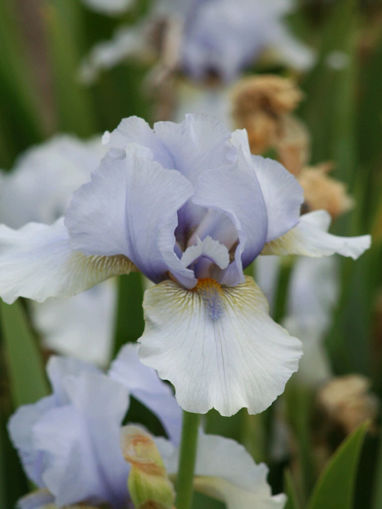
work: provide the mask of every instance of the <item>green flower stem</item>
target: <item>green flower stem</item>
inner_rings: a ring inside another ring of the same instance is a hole
[[[273,319],[279,324],[284,318],[287,310],[288,296],[289,285],[293,269],[293,257],[284,257],[281,262],[277,279],[277,283],[275,296],[274,307]]]
[[[190,509],[191,507],[193,491],[193,481],[197,450],[198,431],[200,419],[200,415],[183,411],[183,416],[182,433],[180,451],[179,465],[176,488],[176,492],[177,492],[175,505],[176,509]]]

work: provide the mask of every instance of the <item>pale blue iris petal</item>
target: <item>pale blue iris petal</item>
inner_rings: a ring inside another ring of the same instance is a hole
[[[192,287],[196,282],[192,272],[183,266],[174,251],[175,241],[174,233],[177,225],[177,212],[193,193],[192,184],[177,172],[165,169],[159,164],[146,156],[141,151],[130,147],[128,153],[112,150],[104,159],[99,169],[93,174],[91,182],[81,187],[75,194],[66,215],[65,222],[70,233],[73,248],[86,254],[111,255],[124,254],[152,281],[158,282],[165,278],[169,270],[184,286]]]
[[[127,387],[131,395],[140,401],[156,415],[162,423],[170,439],[175,443],[179,443],[180,439],[182,414],[181,410],[169,386],[158,377],[157,373],[153,369],[143,365],[139,359],[136,345],[126,345],[121,350],[112,365],[109,373],[111,377]]]
[[[268,33],[273,31],[285,9],[286,2],[253,2],[253,0],[240,0],[236,2],[229,0],[211,0],[200,5],[197,11],[186,25],[182,56],[183,64],[185,68],[194,78],[201,79],[213,74],[226,81],[232,80],[242,68],[250,63],[269,43]]]
[[[92,450],[85,424],[80,414],[70,405],[66,405],[52,409],[41,417],[35,425],[33,431],[34,446],[44,453],[44,469],[43,476],[44,484],[54,496],[56,505],[63,506],[86,500],[100,501],[104,498],[103,493],[105,489],[102,478],[99,474],[97,462]]]
[[[197,180],[199,174],[212,168],[218,168],[225,167],[233,162],[236,158],[236,148],[229,143],[231,134],[224,124],[217,119],[201,114],[187,114],[184,120],[180,123],[168,122],[157,122],[152,131],[146,122],[135,117],[131,117],[122,121],[116,130],[106,137],[109,146],[130,151],[129,144],[135,143],[150,150],[154,159],[166,168],[177,170],[193,183]],[[178,234],[181,238],[184,232],[194,229],[203,216],[204,212],[201,208],[196,206],[191,202],[186,202],[179,212]]]
[[[152,153],[154,159],[165,167],[171,169],[175,167],[175,163],[171,154],[161,141],[155,134],[147,122],[138,117],[132,116],[121,121],[117,128],[110,133],[105,133],[104,138],[104,142],[111,148],[115,148],[124,150],[128,149],[128,145],[134,143],[148,148]]]
[[[33,405],[21,407],[10,420],[9,427],[11,437],[19,453],[28,476],[41,487],[47,488],[54,497],[57,505],[68,505],[85,501],[94,502],[106,502],[116,509],[124,507],[127,499],[127,479],[129,468],[122,455],[120,447],[120,426],[129,404],[127,388],[103,374],[95,368],[80,361],[54,357],[50,362],[49,373],[55,393]]]
[[[17,502],[17,509],[40,509],[44,507],[54,503],[54,499],[50,493],[44,490],[41,490],[28,495],[24,497]]]
[[[36,423],[46,412],[55,407],[55,399],[52,395],[42,399],[35,404],[26,405],[19,408],[11,417],[8,424],[8,429],[11,439],[18,451],[24,468],[28,476],[40,488],[45,487],[42,475],[44,468],[44,452],[36,448],[33,439],[31,431]]]
[[[293,175],[288,172],[281,164],[274,160],[257,156],[252,156],[253,161],[257,177],[260,184],[267,211],[268,221],[267,242],[279,237],[286,233],[298,223],[300,215],[300,209],[304,199],[303,194],[303,189]]]
[[[235,157],[235,150],[228,142],[231,134],[227,128],[217,119],[201,114],[187,114],[182,122],[178,123],[168,121],[155,123],[153,129],[142,119],[135,117],[130,117],[122,120],[118,127],[112,133],[108,133],[103,137],[109,147],[129,151],[132,143],[149,149],[154,160],[158,162],[167,169],[175,169],[179,171],[191,180],[195,181],[200,171],[226,164]]]
[[[93,365],[75,358],[52,356],[49,360],[47,367],[47,372],[53,391],[53,395],[56,405],[66,405],[69,401],[65,384],[65,378],[78,375],[80,373],[99,373],[99,370]]]
[[[243,266],[242,257],[243,249],[239,242],[239,244],[236,248],[233,261],[229,265],[220,276],[220,283],[229,286],[233,286],[244,281]]]
[[[185,118],[181,123],[169,122],[158,122],[154,124],[154,131],[157,137],[172,156],[174,164],[174,169],[178,170],[192,182],[195,183],[200,174],[213,168],[225,167],[236,159],[236,150],[229,142],[231,134],[224,124],[219,120],[209,116],[201,114],[186,114]]]
[[[66,388],[73,407],[81,416],[86,426],[86,430],[98,470],[104,486],[102,495],[116,507],[122,506],[127,496],[127,479],[129,468],[128,463],[124,460],[120,446],[120,427],[129,404],[127,388],[101,373],[85,373],[78,377],[71,377],[66,380]]]
[[[200,175],[193,200],[196,204],[220,210],[229,216],[237,231],[241,249],[236,251],[236,256],[240,255],[244,267],[251,263],[264,246],[267,232],[267,214],[261,190],[254,171],[241,155],[234,168],[211,170]]]

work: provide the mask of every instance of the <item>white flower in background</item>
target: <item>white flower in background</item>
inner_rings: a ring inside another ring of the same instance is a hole
[[[117,15],[122,13],[129,9],[133,4],[135,0],[82,0],[85,5],[90,8],[101,13],[111,15]]]
[[[48,373],[54,393],[34,404],[20,407],[10,420],[9,427],[11,438],[18,451],[24,468],[29,478],[41,490],[22,499],[19,503],[20,509],[42,509],[46,506],[55,507],[78,505],[82,507],[106,506],[115,509],[127,509],[131,503],[127,482],[131,467],[125,460],[122,448],[127,429],[121,427],[129,406],[129,395],[135,397],[155,413],[162,423],[170,439],[158,438],[157,442],[169,473],[176,476],[178,469],[177,465],[178,445],[181,429],[181,410],[167,385],[160,381],[155,372],[139,362],[134,346],[130,345],[123,348],[107,376],[93,366],[74,359],[54,357],[48,362]],[[231,440],[201,433],[198,448],[195,475],[195,489],[225,501],[229,509],[249,509],[255,506],[260,509],[282,509],[285,503],[285,495],[272,496],[270,488],[266,481],[267,469],[264,464],[256,465],[242,446]]]
[[[339,288],[337,259],[333,258],[322,258],[318,260],[309,258],[299,257],[294,262],[288,290],[286,315],[282,324],[292,333],[302,340],[304,354],[300,362],[298,374],[305,382],[315,385],[328,379],[331,374],[328,358],[323,343],[325,336],[330,324],[333,311],[338,299]],[[276,290],[278,272],[281,266],[279,258],[274,256],[267,256],[256,259],[256,270],[257,280],[272,306]]]
[[[58,135],[40,145],[31,148],[18,158],[11,172],[2,172],[0,178],[0,221],[14,228],[19,228],[28,222],[41,222],[50,224],[62,216],[74,190],[84,183],[89,180],[90,173],[97,167],[105,151],[99,138],[84,142],[72,136],[66,135]]]
[[[223,415],[231,415],[246,406],[250,413],[262,412],[283,392],[285,384],[297,367],[301,351],[301,344],[270,318],[266,299],[252,278],[244,276],[243,270],[260,254],[299,254],[316,257],[338,253],[356,258],[370,246],[370,236],[343,238],[326,233],[331,218],[324,210],[300,216],[303,194],[301,186],[278,162],[250,155],[246,131],[228,132],[221,123],[209,117],[188,115],[182,123],[157,122],[152,130],[142,119],[134,117],[123,120],[116,130],[105,135],[109,150],[89,182],[75,192],[64,217],[50,225],[31,223],[16,231],[2,225],[0,229],[0,295],[8,303],[20,296],[42,301],[49,297],[78,293],[109,277],[138,269],[156,285],[145,291],[144,304],[146,327],[140,342],[140,358],[175,386],[177,400],[184,409],[201,414],[214,407]]]
[[[48,348],[63,355],[72,356],[79,359],[89,361],[101,366],[107,365],[111,356],[113,333],[117,295],[116,281],[109,280],[73,297],[60,299],[55,298],[49,299],[43,303],[33,303],[33,321],[42,338],[43,344]]]
[[[107,69],[129,57],[158,53],[158,47],[163,66],[167,69],[179,69],[195,80],[207,79],[213,76],[225,82],[235,79],[239,74],[267,51],[272,53],[276,59],[298,70],[304,70],[313,63],[313,52],[292,36],[282,18],[296,7],[293,1],[287,0],[238,0],[234,2],[230,0],[185,0],[181,2],[177,0],[158,0],[154,4],[151,14],[137,27],[125,27],[119,28],[112,40],[98,43],[83,64],[81,75],[84,81],[92,82],[100,70]],[[159,40],[152,37],[153,33],[159,34]]]
[[[97,167],[105,151],[99,138],[84,142],[74,137],[66,135],[59,135],[36,147],[29,149],[17,160],[11,172],[7,173],[3,172],[0,177],[0,221],[10,227],[19,228],[29,222],[52,223],[62,216],[74,190],[89,180],[91,172]],[[112,280],[70,299],[51,299],[42,304],[34,303],[32,317],[35,325],[41,334],[43,343],[47,347],[57,352],[104,365],[109,361],[110,355],[116,296],[116,288]],[[84,338],[91,338],[90,342]]]

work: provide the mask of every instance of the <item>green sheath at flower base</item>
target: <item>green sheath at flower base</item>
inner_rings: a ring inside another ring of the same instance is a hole
[[[126,426],[122,429],[121,440],[121,444],[124,457],[131,465],[131,469],[128,480],[128,487],[130,495],[136,509],[172,509],[174,506],[175,494],[173,486],[168,477],[166,470],[159,452],[155,443],[149,434],[139,427],[133,426]]]

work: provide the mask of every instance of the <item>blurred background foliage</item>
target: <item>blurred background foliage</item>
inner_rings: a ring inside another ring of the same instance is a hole
[[[300,7],[288,19],[293,31],[317,51],[317,64],[305,75],[297,78],[305,96],[297,113],[308,125],[312,141],[311,164],[335,161],[334,176],[346,183],[357,204],[353,210],[335,223],[334,231],[339,234],[355,235],[369,232],[373,234],[373,247],[357,261],[340,259],[341,292],[325,344],[333,371],[337,375],[360,373],[370,378],[372,390],[382,401],[382,54],[382,4],[372,0],[300,0]],[[134,24],[149,8],[149,1],[139,0],[129,12],[117,18],[108,17],[89,10],[78,0],[0,0],[0,167],[7,171],[24,150],[59,132],[75,134],[83,138],[114,128],[122,117],[136,114],[152,121],[155,92],[148,96],[145,82],[149,65],[127,61],[103,73],[95,84],[84,87],[77,78],[79,65],[94,43],[109,38],[120,23]],[[211,411],[206,420],[207,431],[231,437],[244,443],[257,461],[266,461],[270,467],[270,481],[275,492],[285,490],[289,496],[287,509],[351,509],[382,509],[382,448],[380,415],[373,427],[362,426],[341,443],[337,436],[333,437],[333,456],[319,469],[314,459],[315,430],[320,424],[314,412],[314,394],[312,389],[298,386],[292,378],[282,398],[294,444],[293,454],[278,461],[272,459],[271,446],[275,414],[274,406],[262,415],[249,417],[244,410],[228,420]],[[13,508],[17,498],[28,490],[28,484],[6,435],[5,424],[10,414],[18,405],[35,401],[49,391],[42,366],[48,353],[42,351],[28,317],[28,302],[18,302],[11,306],[1,304],[0,397],[0,508]],[[143,289],[141,275],[134,274],[119,279],[118,302],[116,311],[114,353],[126,341],[136,341],[143,329],[142,299]],[[143,422],[154,431],[162,432],[160,425],[135,401],[130,410],[132,418]],[[328,54],[339,50],[347,56],[347,65],[338,69],[327,65]],[[198,495],[195,499],[195,509],[222,507],[219,503]],[[285,75],[285,69],[274,68],[274,72]]]

